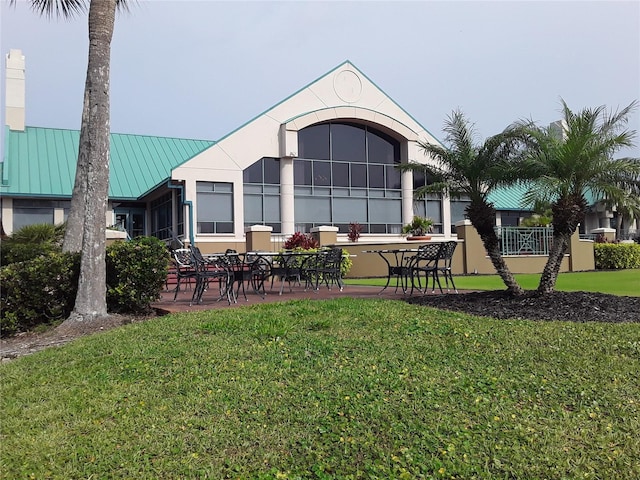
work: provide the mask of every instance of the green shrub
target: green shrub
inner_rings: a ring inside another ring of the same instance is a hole
[[[20,331],[26,331],[40,324],[47,324],[64,319],[71,313],[75,299],[79,274],[80,254],[50,252],[31,260],[14,263],[0,268],[0,332],[3,336]]]
[[[10,236],[2,240],[2,247],[0,251],[0,264],[3,265],[30,260],[42,255],[46,255],[52,252],[60,252],[64,233],[64,225],[55,226],[50,224],[34,224],[25,226],[16,231]]]
[[[154,237],[138,237],[130,241],[124,242],[116,242],[107,248],[107,303],[110,312],[144,313],[150,311],[150,303],[159,298],[167,277],[169,257],[168,250],[163,242]]]
[[[597,269],[625,269],[640,268],[640,244],[632,243],[594,243],[595,265]]]
[[[50,324],[68,317],[74,306],[79,275],[80,255],[51,251],[30,260],[12,263],[0,269],[0,332],[2,336],[29,330],[40,324]],[[107,248],[106,264],[107,272],[107,304],[110,312],[127,313],[142,313],[150,310],[150,303],[158,298],[166,280],[168,261],[168,253],[164,243],[153,237],[139,237],[131,241],[115,243]],[[28,248],[28,243],[23,244],[15,243],[16,248]]]

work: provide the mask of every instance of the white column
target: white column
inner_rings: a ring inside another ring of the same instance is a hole
[[[452,234],[451,209],[451,200],[448,195],[444,194],[441,198],[442,216],[442,223],[443,233],[446,238],[450,238]]]
[[[413,171],[405,171],[401,173],[402,196],[402,224],[405,225],[411,222],[414,214],[413,211]]]
[[[289,235],[295,232],[294,194],[294,172],[293,159],[289,157],[283,157],[280,161],[280,204],[281,224],[282,234]]]

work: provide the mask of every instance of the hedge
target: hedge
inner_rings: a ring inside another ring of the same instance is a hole
[[[597,269],[627,269],[640,268],[640,244],[634,243],[594,243],[595,265]]]

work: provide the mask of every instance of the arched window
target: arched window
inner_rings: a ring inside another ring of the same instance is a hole
[[[367,125],[345,122],[328,122],[307,127],[298,132],[299,156],[294,161],[295,218],[296,230],[307,231],[313,226],[322,225],[338,226],[340,232],[346,233],[350,222],[356,221],[363,225],[363,233],[400,233],[402,204],[401,174],[394,166],[400,162],[400,142],[388,135]]]

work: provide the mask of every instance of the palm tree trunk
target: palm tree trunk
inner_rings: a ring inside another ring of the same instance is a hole
[[[493,229],[491,229],[491,233],[485,233],[480,235],[488,255],[497,273],[507,287],[508,291],[513,295],[521,295],[525,292],[517,282],[513,274],[511,273],[502,256],[498,238]]]
[[[541,294],[547,294],[554,291],[561,264],[570,241],[570,236],[563,234],[555,234],[554,230],[553,242],[549,254],[548,262],[545,265],[537,290]]]
[[[586,202],[581,194],[568,194],[560,197],[552,206],[553,220],[553,243],[550,250],[548,259],[543,271],[537,290],[538,294],[547,294],[553,292],[561,266],[562,261],[570,243],[571,237],[578,227],[579,224],[584,218],[586,207]]]
[[[80,252],[82,248],[84,209],[87,191],[87,177],[86,166],[89,147],[88,129],[87,125],[89,120],[89,98],[90,86],[87,78],[85,85],[81,127],[79,142],[79,152],[69,214],[67,218],[63,246],[63,252]]]
[[[513,295],[520,295],[525,292],[518,283],[506,264],[501,254],[500,243],[495,230],[495,210],[493,206],[481,200],[472,201],[471,204],[467,207],[466,212],[472,224],[478,233],[483,243],[483,245],[497,273],[502,279],[508,290]]]
[[[89,53],[86,85],[88,104],[88,108],[82,111],[87,114],[86,121],[82,121],[81,142],[79,149],[79,166],[85,168],[86,180],[86,193],[82,207],[83,224],[80,275],[76,300],[74,310],[68,320],[90,320],[107,315],[106,298],[106,242],[105,238],[109,175],[109,137],[110,133],[109,102],[110,45],[113,33],[115,18],[116,0],[92,0],[89,9]]]

